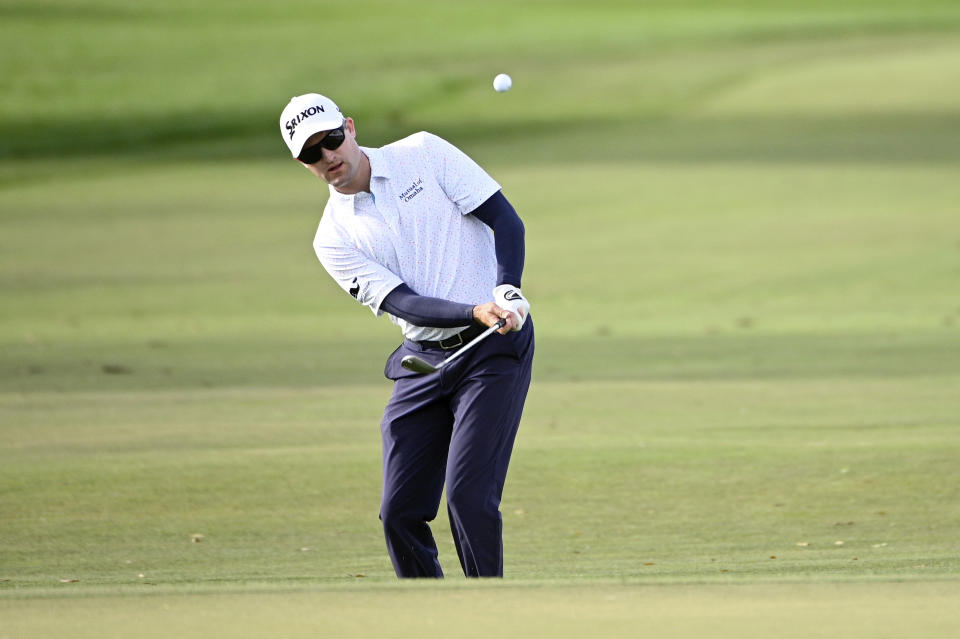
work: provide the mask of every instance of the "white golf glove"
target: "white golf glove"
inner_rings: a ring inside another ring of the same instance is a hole
[[[530,305],[528,301],[522,294],[519,288],[506,284],[497,286],[493,291],[494,299],[496,305],[515,314],[518,320],[517,325],[511,330],[519,331],[525,322],[530,310]]]

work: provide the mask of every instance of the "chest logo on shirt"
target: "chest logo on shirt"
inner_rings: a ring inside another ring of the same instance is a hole
[[[423,191],[423,179],[419,178],[413,182],[411,186],[399,194],[398,198],[404,202],[409,202],[420,193]]]

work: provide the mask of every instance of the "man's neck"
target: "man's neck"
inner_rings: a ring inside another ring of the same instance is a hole
[[[334,187],[337,192],[347,195],[352,195],[363,192],[370,192],[371,172],[371,167],[369,158],[365,153],[361,152],[361,163],[357,174],[354,180],[350,183],[341,188]]]

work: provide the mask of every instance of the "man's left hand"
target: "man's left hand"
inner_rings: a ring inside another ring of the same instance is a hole
[[[514,320],[511,331],[519,331],[525,322],[530,310],[530,305],[528,301],[522,294],[519,288],[507,284],[503,284],[496,287],[493,291],[495,304],[501,308],[509,311],[513,314]]]

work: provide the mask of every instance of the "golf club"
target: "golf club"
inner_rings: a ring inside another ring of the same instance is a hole
[[[437,371],[457,358],[490,335],[506,325],[507,319],[501,319],[449,357],[435,366],[414,355],[406,355],[401,361],[401,365],[405,368],[412,371],[423,374],[430,373]]]

